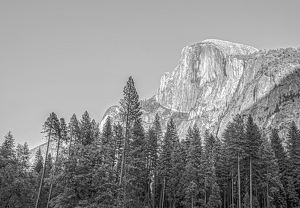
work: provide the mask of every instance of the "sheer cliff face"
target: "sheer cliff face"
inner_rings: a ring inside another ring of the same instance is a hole
[[[235,44],[224,42],[221,44],[212,40],[198,44],[186,47],[182,51],[181,58],[179,64],[172,73],[173,74],[167,73],[161,78],[160,86],[155,99],[162,105],[173,110],[189,113],[189,119],[200,118],[208,118],[211,120],[216,120],[231,99],[236,89],[244,69],[243,62],[232,56],[238,54],[244,55],[256,51],[256,49]],[[231,51],[222,49],[225,47],[230,47]],[[224,44],[228,44],[228,46],[224,46]]]
[[[292,104],[289,99],[283,97],[291,91],[298,92],[300,83],[298,66],[290,63],[277,64],[276,67],[266,69],[262,67],[263,61],[262,55],[253,47],[217,40],[207,40],[200,43],[183,48],[178,65],[172,73],[166,73],[162,77],[155,97],[143,102],[143,119],[146,125],[152,122],[156,113],[161,115],[164,127],[170,117],[174,118],[178,127],[179,135],[183,138],[187,131],[187,127],[196,123],[202,130],[207,129],[220,137],[226,126],[233,116],[239,113],[245,116],[252,114],[256,122],[264,129],[268,130],[271,126],[279,128],[286,126],[289,121],[294,120],[298,123],[299,115],[298,108],[292,110],[293,106],[299,106],[299,99],[294,98]],[[113,116],[113,120],[118,120],[116,115],[118,111],[115,106],[113,109],[109,109],[101,122],[103,125],[105,118],[109,115]]]
[[[231,98],[236,88],[243,71],[243,62],[232,56],[237,54],[244,55],[256,51],[256,49],[236,44],[228,43],[228,48],[237,48],[230,51],[222,49],[227,42],[223,42],[223,46],[218,42],[212,40],[194,45],[185,47],[182,51],[179,64],[172,73],[173,74],[167,73],[161,78],[160,86],[157,93],[156,98],[159,103],[166,107],[177,111],[186,112],[191,112],[190,117],[191,118],[198,116],[205,111],[210,111],[214,109],[218,109],[226,106],[226,101]]]

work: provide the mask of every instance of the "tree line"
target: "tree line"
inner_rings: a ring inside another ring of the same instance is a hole
[[[45,154],[39,149],[36,154],[33,166],[29,165],[29,149],[27,144],[15,146],[11,131],[6,136],[0,150],[0,207],[23,207],[82,208],[111,207],[133,208],[137,207],[160,208],[183,208],[187,207],[198,208],[227,208],[234,207],[243,208],[300,207],[300,133],[296,125],[293,121],[288,130],[285,144],[280,138],[276,129],[272,130],[271,136],[267,137],[255,123],[251,116],[245,117],[237,115],[228,124],[221,138],[217,138],[207,130],[201,133],[196,124],[189,128],[184,139],[178,139],[177,128],[173,119],[168,120],[166,132],[162,131],[160,116],[156,114],[154,121],[148,129],[144,129],[140,101],[132,77],[129,78],[123,91],[123,97],[120,101],[121,121],[115,124],[109,116],[106,120],[101,132],[97,123],[85,112],[79,120],[74,113],[67,125],[64,118],[59,119],[55,113],[51,113],[43,125],[43,131],[47,139],[47,149]],[[56,146],[56,154],[52,156],[48,151],[50,142],[54,142]]]

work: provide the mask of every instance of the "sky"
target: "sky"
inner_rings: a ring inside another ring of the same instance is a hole
[[[141,99],[153,97],[159,85],[161,76],[166,72],[171,72],[176,66],[179,60],[181,50],[184,46],[193,44],[208,39],[220,39],[252,46],[261,49],[267,49],[289,47],[300,47],[300,27],[299,16],[300,0],[263,0],[225,0],[216,1],[188,0],[116,0],[79,1],[75,0],[55,1],[10,1],[0,0],[0,145],[4,140],[4,136],[11,131],[17,144],[27,142],[30,149],[46,141],[41,131],[43,124],[52,111],[60,117],[64,117],[68,123],[74,112],[80,119],[85,110],[89,112],[90,117],[100,122],[105,112],[110,106],[118,104],[123,94],[123,89],[129,76],[133,77],[139,95]]]

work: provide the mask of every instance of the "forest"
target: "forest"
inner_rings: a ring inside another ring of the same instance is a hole
[[[296,123],[292,122],[289,127],[286,138],[280,138],[276,129],[272,130],[270,136],[266,136],[251,116],[236,115],[226,128],[221,138],[218,138],[208,130],[202,133],[196,125],[189,128],[184,139],[179,139],[174,119],[169,119],[166,131],[162,131],[160,117],[157,113],[151,128],[145,129],[141,118],[142,112],[138,94],[133,80],[130,76],[123,90],[123,97],[120,101],[122,123],[116,123],[108,116],[101,132],[98,123],[85,112],[79,120],[74,113],[68,124],[64,118],[58,118],[55,113],[51,113],[42,126],[46,141],[56,144],[56,154],[52,155],[48,152],[43,156],[40,149],[36,152],[34,165],[29,163],[29,148],[27,144],[15,144],[11,131],[7,134],[0,148],[0,207],[21,208],[99,208],[207,208],[261,208],[282,207],[293,208],[300,207],[300,132]]]

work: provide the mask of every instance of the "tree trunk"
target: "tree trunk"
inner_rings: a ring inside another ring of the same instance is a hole
[[[235,204],[234,203],[234,186],[233,181],[234,183],[233,178],[233,170],[232,168],[231,179],[231,202],[232,200],[231,205]]]
[[[126,121],[125,132],[123,152],[121,167],[120,181],[120,185],[123,181],[123,173],[125,170],[124,171],[126,164],[125,165],[126,161],[126,152],[127,140],[129,128],[129,119],[128,117],[129,107],[128,105],[127,110]]]
[[[224,205],[223,203],[224,207],[225,208],[226,208],[226,202],[227,204],[226,199],[226,191],[225,193],[226,189],[226,186],[224,186],[224,197],[223,195],[224,199]]]
[[[241,203],[241,192],[240,187],[241,189],[240,184],[240,164],[239,151],[238,154],[238,198],[239,196],[238,200],[239,200],[238,204],[238,208],[242,208]]]
[[[39,189],[38,194],[36,201],[35,208],[39,207],[38,206],[40,195],[42,187],[44,176],[46,163],[48,155],[50,140],[51,133],[51,129],[50,127],[50,132],[49,132],[47,145],[46,154],[45,158],[44,165],[41,178]]]
[[[250,208],[252,208],[252,164],[251,155],[250,157],[250,195],[249,193],[250,197]]]
[[[193,197],[193,193],[192,196],[192,208],[194,207],[193,204],[194,204],[193,200],[194,202]]]
[[[268,183],[267,184],[267,208],[271,207],[270,206],[269,198],[268,194],[269,190]]]
[[[127,108],[126,123],[126,125],[124,141],[123,155],[122,160],[121,168],[120,181],[120,186],[124,180],[124,187],[123,193],[124,191],[124,196],[123,207],[126,207],[126,159],[127,143],[127,138],[129,134],[128,135],[129,129],[129,114],[128,116],[129,109],[129,105]],[[124,179],[123,178],[123,171],[124,173]]]
[[[165,182],[165,176],[164,179],[162,192],[162,204],[161,208],[164,208],[164,196]]]
[[[205,196],[205,206],[207,203],[207,199],[206,186],[206,176],[205,179],[205,185],[203,186],[205,186],[204,190]]]
[[[154,177],[153,192],[153,199],[152,197],[153,203],[152,201],[153,205],[153,208],[155,208],[155,202],[156,188],[156,171],[157,167],[155,167]]]
[[[57,146],[56,158],[54,167],[52,175],[51,183],[48,197],[47,204],[47,208],[49,207],[49,202],[51,198],[53,186],[53,182],[54,178],[53,180],[55,174],[56,168],[58,161],[59,152],[60,144],[61,136],[60,131],[58,135],[59,135]]]
[[[121,185],[123,181],[123,175],[125,163],[125,158],[126,144],[126,134],[124,138],[123,150],[122,157],[121,166],[120,179],[119,184]]]

